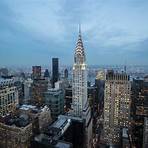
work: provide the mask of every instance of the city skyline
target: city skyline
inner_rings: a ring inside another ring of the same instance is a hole
[[[52,57],[59,57],[62,64],[68,64],[72,65],[73,52],[75,48],[75,43],[77,39],[78,28],[78,24],[81,23],[84,43],[87,54],[86,56],[89,65],[96,64],[113,64],[122,65],[127,64],[140,65],[146,65],[148,62],[148,43],[147,45],[148,37],[148,31],[147,27],[148,23],[147,17],[148,11],[148,2],[145,0],[137,1],[139,0],[116,0],[106,1],[98,0],[100,1],[92,0],[73,1],[41,0],[43,1],[35,0],[21,0],[23,1],[15,0],[11,1],[5,0],[0,1],[0,29],[1,33],[0,38],[0,66],[21,65],[31,66],[32,65],[42,65],[47,64]]]

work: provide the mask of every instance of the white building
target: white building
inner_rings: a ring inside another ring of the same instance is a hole
[[[81,36],[81,32],[79,30],[79,35],[75,51],[74,60],[73,70],[72,87],[72,104],[75,116],[82,116],[83,109],[88,105],[87,98],[87,69],[85,53]]]
[[[79,34],[78,39],[75,50],[74,59],[73,71],[72,82],[72,112],[73,116],[79,117],[85,121],[85,138],[84,136],[85,146],[89,148],[90,148],[92,143],[92,125],[91,112],[88,101],[87,86],[87,71],[86,58],[84,49],[82,40],[80,28],[79,30]]]

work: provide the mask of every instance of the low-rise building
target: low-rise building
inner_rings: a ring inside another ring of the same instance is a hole
[[[42,108],[37,108],[36,106],[28,105],[22,105],[21,107],[14,112],[7,116],[3,117],[1,115],[0,120],[0,147],[5,148],[29,148],[31,145],[32,137],[36,136],[35,135],[40,133],[46,129],[51,122],[51,116],[49,108],[46,106]]]

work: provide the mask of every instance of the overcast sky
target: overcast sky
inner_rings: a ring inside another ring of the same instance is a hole
[[[0,0],[0,66],[15,65],[46,65],[50,62],[52,57],[59,57],[61,64],[73,64],[73,56],[78,36],[78,24],[81,23],[83,40],[87,58],[87,63],[99,65],[100,64],[129,64],[148,65],[148,0]]]

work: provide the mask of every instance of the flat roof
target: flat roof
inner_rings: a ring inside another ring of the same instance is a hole
[[[71,148],[72,146],[70,143],[62,141],[58,141],[58,143],[54,146],[57,148]]]
[[[59,119],[55,122],[53,123],[52,127],[56,128],[60,128],[65,124],[63,123],[67,122],[67,119],[65,118],[61,118]]]
[[[0,77],[0,84],[6,84],[14,81],[12,80],[14,79],[5,79]]]
[[[127,128],[123,128],[122,131],[122,137],[127,138],[128,138],[128,129]]]
[[[20,109],[23,110],[35,109],[36,107],[37,106],[27,105],[25,104],[21,106]]]

